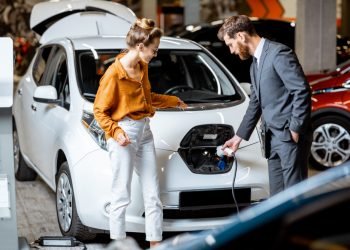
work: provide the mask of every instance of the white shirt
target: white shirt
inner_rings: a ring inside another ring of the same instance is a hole
[[[265,38],[261,38],[261,39],[254,53],[254,57],[257,59],[257,63],[258,65],[256,66],[259,66],[260,59],[262,52],[264,44],[266,39]]]

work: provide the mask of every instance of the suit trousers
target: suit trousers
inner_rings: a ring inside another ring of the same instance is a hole
[[[308,159],[312,142],[311,133],[300,135],[298,143],[295,143],[290,135],[287,139],[281,135],[282,131],[273,131],[269,130],[270,143],[269,147],[270,151],[268,162],[270,189],[270,194],[271,196],[307,178],[308,164]],[[291,133],[287,127],[284,133]]]
[[[107,146],[111,163],[113,177],[112,184],[112,195],[110,211],[110,238],[118,240],[126,238],[125,227],[125,219],[126,209],[130,202],[131,183],[132,179],[133,169],[139,177],[144,201],[145,213],[145,229],[147,241],[162,241],[162,223],[163,217],[162,204],[159,195],[159,182],[156,162],[154,142],[152,133],[150,129],[149,118],[144,118],[140,120],[133,120],[127,117],[117,123],[126,133],[129,137],[131,142],[128,146],[121,146],[112,138],[108,139]]]

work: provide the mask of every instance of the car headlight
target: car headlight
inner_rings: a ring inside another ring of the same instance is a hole
[[[90,113],[86,111],[83,111],[82,120],[82,122],[87,131],[92,137],[97,144],[103,149],[107,151],[107,145],[105,137],[105,133],[101,128],[98,123],[94,118],[93,114]]]

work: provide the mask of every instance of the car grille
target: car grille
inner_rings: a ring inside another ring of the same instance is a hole
[[[179,201],[179,209],[163,209],[163,215],[164,219],[178,219],[213,218],[224,217],[229,216],[236,213],[236,208],[233,200],[232,193],[232,189],[218,189],[220,190],[200,191],[190,191],[180,192]],[[242,209],[251,205],[251,188],[235,188],[235,195],[239,208]]]
[[[164,209],[163,212],[163,218],[166,219],[194,219],[213,218],[217,218],[230,216],[236,213],[236,208],[219,208],[215,209],[211,209],[193,210],[184,210],[186,211],[180,210]]]
[[[192,191],[180,192],[179,201],[179,206],[180,210],[194,210],[216,208],[223,208],[234,207],[234,203],[232,195],[232,189],[223,189],[221,190]],[[250,204],[251,200],[251,188],[236,188],[234,191],[235,197],[239,206],[246,206]]]

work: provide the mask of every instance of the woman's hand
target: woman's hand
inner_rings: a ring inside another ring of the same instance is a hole
[[[117,136],[117,141],[120,146],[128,146],[126,145],[130,144],[130,140],[127,134],[121,133],[120,132]]]
[[[181,108],[183,110],[187,108],[189,106],[187,104],[183,102],[179,97],[178,99],[178,106],[177,107]]]

